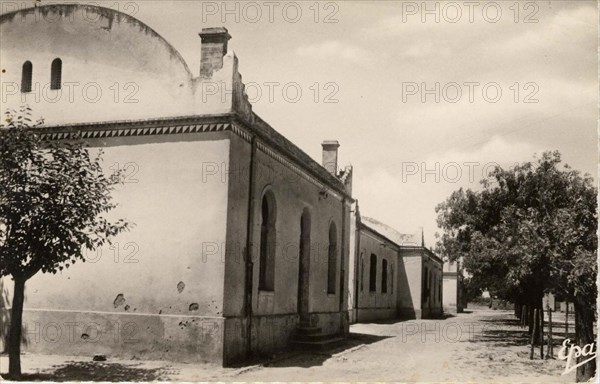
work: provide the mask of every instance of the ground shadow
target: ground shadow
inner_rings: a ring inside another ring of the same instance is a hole
[[[266,367],[278,368],[293,367],[310,368],[308,367],[320,366],[329,359],[342,354],[351,349],[378,342],[391,337],[392,336],[373,335],[350,332],[347,337],[330,348],[322,350],[310,350],[294,348],[279,355],[273,358],[256,357],[240,365],[233,366],[236,368],[241,368],[253,365],[259,364]]]
[[[494,343],[494,345],[499,347],[526,346],[530,344],[530,335],[528,331],[528,326],[521,326],[520,319],[510,318],[502,319],[484,319],[478,320],[485,325],[482,333],[473,335],[475,336],[469,338],[469,342],[479,342]],[[553,322],[553,327],[552,344],[559,347],[565,337],[564,331],[561,332],[560,323]],[[546,346],[548,342],[548,322],[544,323],[544,345]]]
[[[456,315],[451,313],[444,313],[440,316],[436,318],[438,319],[445,320],[447,319],[456,317]]]
[[[53,381],[57,382],[70,381],[105,381],[109,382],[128,381],[148,381],[167,380],[170,374],[177,373],[167,368],[142,368],[138,366],[142,363],[132,364],[111,363],[103,362],[92,362],[68,361],[63,364],[55,365],[53,367],[34,374],[24,374],[21,379],[24,381]]]

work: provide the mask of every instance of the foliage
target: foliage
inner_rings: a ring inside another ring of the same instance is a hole
[[[78,260],[85,261],[83,247],[91,250],[101,246],[120,232],[129,228],[129,224],[122,220],[112,223],[102,216],[116,206],[111,200],[111,193],[114,185],[120,182],[119,174],[107,178],[103,174],[101,166],[101,152],[93,159],[80,141],[62,142],[43,142],[30,126],[39,127],[43,122],[31,123],[31,110],[24,106],[20,112],[10,111],[6,113],[6,124],[0,132],[0,276],[17,275],[29,278],[39,271],[54,273],[70,266]]]
[[[534,163],[529,162],[517,165],[507,170],[498,167],[482,183],[483,189],[477,192],[460,190],[456,191],[444,202],[437,206],[438,224],[444,231],[437,245],[443,255],[453,260],[463,257],[465,267],[473,276],[473,283],[479,283],[481,289],[489,289],[492,294],[501,298],[510,299],[529,293],[541,294],[545,291],[559,291],[566,296],[587,295],[590,305],[595,305],[596,255],[597,241],[596,234],[597,226],[596,189],[590,176],[584,176],[567,166],[560,168],[561,158],[559,152],[546,152]]]
[[[438,224],[444,231],[437,245],[443,256],[452,259],[463,258],[465,268],[472,276],[479,288],[487,288],[494,297],[541,308],[543,293],[553,292],[575,304],[576,316],[576,344],[582,346],[594,343],[593,325],[596,317],[597,277],[597,190],[590,175],[582,175],[567,165],[560,167],[561,159],[559,151],[544,153],[535,163],[529,162],[517,165],[507,170],[498,167],[482,182],[483,190],[478,192],[458,190],[436,208]],[[584,381],[595,375],[595,360],[581,362],[577,369],[577,381]]]
[[[80,260],[85,262],[84,249],[95,250],[121,232],[130,228],[130,224],[122,220],[112,223],[102,216],[117,206],[111,200],[111,193],[115,185],[121,182],[122,171],[105,178],[101,166],[101,152],[93,158],[80,140],[45,142],[36,131],[43,121],[32,123],[30,107],[22,107],[19,113],[10,110],[6,114],[6,124],[1,126],[0,133],[0,276],[12,276],[14,285],[8,345],[9,359],[9,379],[21,379],[20,353],[25,282],[39,272],[55,274]]]

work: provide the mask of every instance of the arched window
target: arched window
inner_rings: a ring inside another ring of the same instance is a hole
[[[375,254],[371,254],[370,259],[370,271],[369,290],[372,292],[376,292],[376,284],[377,264],[377,257]]]
[[[429,289],[429,300],[433,301],[435,297],[435,290],[433,276],[433,272],[431,269],[429,272],[428,291]]]
[[[311,216],[309,210],[305,207],[300,219],[300,230],[299,253],[298,287],[298,292],[297,309],[302,320],[304,321],[309,311],[309,285],[310,275],[309,271],[310,267],[311,229]]]
[[[267,191],[263,196],[261,208],[261,227],[260,242],[259,275],[259,289],[266,291],[274,291],[275,237],[276,209],[274,196],[271,191]]]
[[[360,291],[363,292],[364,286],[364,254],[365,253],[361,252],[360,259]]]
[[[328,258],[328,269],[327,292],[329,294],[335,294],[336,290],[336,284],[337,262],[337,231],[335,223],[331,222],[329,229],[329,235]]]
[[[388,271],[388,264],[386,259],[382,259],[382,271],[381,288],[381,292],[383,293],[387,293],[387,289]]]
[[[59,57],[52,61],[51,68],[51,84],[50,89],[54,90],[58,90],[61,89],[62,75],[62,61]]]
[[[393,295],[394,291],[394,278],[395,280],[394,273],[394,263],[390,264],[390,282],[391,287],[390,291]]]
[[[426,266],[423,271],[422,281],[423,293],[423,301],[428,299],[429,295],[429,285],[428,287],[429,281],[429,276],[428,269]]]
[[[22,73],[21,92],[26,93],[31,92],[32,90],[32,73],[33,67],[31,61],[27,61],[23,64],[22,69]]]

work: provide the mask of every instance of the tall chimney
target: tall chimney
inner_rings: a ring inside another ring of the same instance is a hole
[[[327,140],[322,142],[322,164],[325,169],[334,176],[338,175],[337,174],[338,164],[338,149],[340,145],[337,140]]]
[[[227,53],[227,47],[228,41],[231,37],[229,34],[227,29],[223,27],[217,27],[215,28],[203,28],[199,35],[201,39],[201,54],[200,77],[203,78],[211,78],[214,71],[220,70],[223,66],[223,58]]]

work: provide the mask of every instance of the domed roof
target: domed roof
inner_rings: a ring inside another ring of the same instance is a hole
[[[93,5],[71,4],[51,4],[7,13],[0,16],[2,83],[12,84],[5,108],[18,109],[20,105],[27,104],[31,106],[35,115],[43,117],[47,124],[70,123],[188,115],[194,113],[194,77],[179,52],[153,29],[137,19],[117,10]],[[50,64],[60,58],[61,88],[59,93],[50,87],[52,76]],[[32,90],[19,90],[24,66],[29,61]]]
[[[87,60],[116,67],[135,69],[161,73],[168,69],[175,70],[191,78],[192,74],[180,53],[154,30],[139,20],[125,13],[112,9],[94,5],[72,4],[51,4],[7,13],[0,16],[0,26],[8,28],[2,28],[2,51],[22,51],[33,50],[52,53],[57,56],[67,54],[78,56]]]

